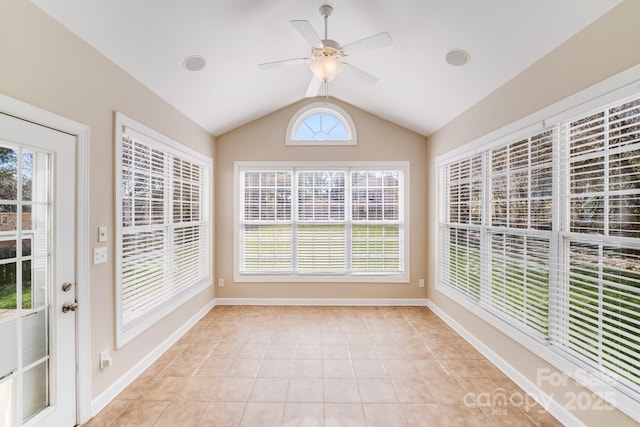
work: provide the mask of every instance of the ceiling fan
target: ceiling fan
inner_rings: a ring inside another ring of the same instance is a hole
[[[309,85],[305,97],[317,96],[323,83],[326,91],[328,81],[332,79],[344,68],[365,84],[373,85],[377,82],[377,78],[343,60],[347,56],[353,53],[391,46],[393,42],[388,32],[382,32],[342,46],[336,41],[329,38],[327,33],[328,17],[333,13],[333,7],[329,5],[322,5],[319,10],[324,22],[324,38],[321,39],[307,20],[291,20],[290,22],[296,29],[311,45],[311,56],[306,58],[299,58],[283,60],[259,64],[258,68],[264,70],[283,66],[308,63],[314,75]]]

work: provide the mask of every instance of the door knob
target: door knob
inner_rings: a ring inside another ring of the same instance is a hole
[[[67,302],[62,305],[62,312],[65,313],[69,312],[70,311],[76,311],[78,307],[78,303],[77,302],[69,303],[71,302]]]

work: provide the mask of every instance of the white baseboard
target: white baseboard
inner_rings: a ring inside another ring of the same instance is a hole
[[[477,338],[431,301],[427,299],[426,306],[432,311],[474,347],[484,356],[504,373],[529,395],[535,399],[544,409],[552,415],[565,426],[582,427],[586,425],[567,409],[560,404],[528,378],[523,375],[499,355]]]
[[[91,401],[91,417],[95,416],[103,409],[129,385],[174,344],[192,327],[216,305],[215,298],[197,312],[186,322],[172,334],[166,338],[163,342],[150,352],[126,373],[96,398]]]
[[[427,298],[408,298],[404,299],[386,298],[216,298],[216,305],[222,306],[239,305],[259,305],[312,306],[427,306]]]

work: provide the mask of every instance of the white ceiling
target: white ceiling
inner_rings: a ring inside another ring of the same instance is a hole
[[[343,45],[382,31],[389,32],[394,42],[393,47],[354,54],[348,58],[350,63],[379,78],[377,86],[366,86],[344,71],[329,84],[329,95],[422,134],[429,135],[512,78],[623,0],[259,0],[31,0],[38,6],[126,71],[211,133],[218,135],[302,99],[312,75],[306,64],[262,71],[257,68],[258,63],[309,56],[310,46],[288,21],[295,19],[309,20],[318,34],[322,35],[323,25],[318,9],[323,4],[331,4],[335,11],[329,19],[329,36]],[[445,54],[452,48],[466,49],[471,56],[470,64],[453,68],[444,61]],[[203,55],[209,62],[203,71],[193,72],[183,69],[184,58],[194,54]]]

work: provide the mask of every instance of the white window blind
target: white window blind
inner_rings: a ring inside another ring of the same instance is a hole
[[[554,339],[557,344],[574,356],[607,373],[621,384],[637,392],[640,386],[640,246],[615,244],[591,243],[576,239],[567,239],[568,251],[568,288],[565,292],[566,318]]]
[[[209,192],[210,166],[192,157],[190,153],[180,152],[180,146],[169,147],[162,142],[147,135],[154,132],[119,114],[117,122],[118,132],[119,203],[120,223],[118,227],[117,263],[118,277],[118,343],[122,345],[203,287],[210,285],[210,243]]]
[[[441,225],[439,249],[440,253],[440,279],[441,283],[454,289],[475,301],[480,300],[480,259],[481,255],[480,246],[480,230],[476,228],[466,228],[462,226]]]
[[[634,391],[640,390],[640,184],[640,98],[634,98],[573,120],[563,125],[567,144],[568,166],[564,173],[568,176],[569,200],[568,233],[563,233],[562,246],[567,258],[565,289],[557,289],[562,311],[568,312],[565,322],[553,338],[556,344],[592,366],[607,373]]]
[[[402,231],[400,222],[402,207],[400,203],[401,177],[399,171],[352,171],[351,175],[352,197],[352,270],[356,272],[365,273],[383,272],[387,271],[396,272],[401,270],[402,254],[401,237]]]
[[[291,241],[292,235],[292,193],[293,175],[292,171],[254,171],[244,171],[242,178],[243,206],[241,217],[241,239],[243,250],[241,254],[242,271],[258,273],[279,272],[289,272],[293,270]]]
[[[294,165],[285,168],[269,170],[269,164],[242,167],[238,174],[239,190],[239,275],[274,275],[294,277],[348,277],[368,275],[405,275],[404,199],[404,168],[396,169],[391,168],[309,167]]]
[[[538,336],[543,337],[548,335],[549,297],[549,239],[545,237],[537,237],[521,233],[489,232],[488,237],[490,249],[489,256],[490,280],[487,279],[489,291],[486,295],[485,304],[492,311],[502,316],[507,316],[510,323],[516,324],[527,333]]]
[[[640,94],[561,122],[544,130],[497,145],[467,157],[440,164],[439,282],[458,295],[554,349],[568,359],[590,370],[596,375],[605,375],[620,389],[640,400],[640,239]]]
[[[551,230],[552,164],[553,131],[549,130],[493,150],[489,154],[491,160],[490,173],[491,195],[491,226],[524,229]]]
[[[297,271],[304,273],[344,273],[347,269],[345,256],[346,250],[345,184],[346,180],[346,171],[305,171],[301,170],[296,172],[297,178],[297,217],[298,221],[297,234]]]
[[[445,198],[441,200],[440,237],[440,252],[447,255],[441,257],[441,261],[445,267],[441,271],[448,271],[439,277],[444,283],[476,301],[480,299],[480,226],[483,220],[483,181],[484,155],[477,155],[448,165],[441,176],[442,182],[448,182],[447,187],[442,193]]]
[[[490,160],[490,166],[488,171],[491,194],[490,226],[485,228],[490,260],[488,264],[489,276],[487,280],[489,291],[484,294],[484,304],[491,310],[502,316],[508,316],[510,322],[518,324],[521,329],[530,334],[542,338],[548,336],[549,253],[552,212],[552,194],[553,130],[548,130],[489,151],[487,155]]]

